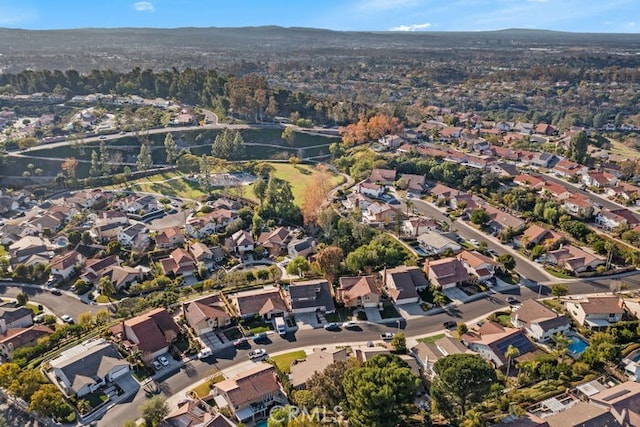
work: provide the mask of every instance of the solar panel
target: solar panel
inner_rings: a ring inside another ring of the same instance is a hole
[[[626,389],[623,389],[604,398],[603,399],[603,400],[608,402],[609,401],[630,393],[630,391]]]

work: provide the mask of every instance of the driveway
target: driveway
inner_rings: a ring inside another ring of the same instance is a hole
[[[382,321],[381,317],[380,312],[377,307],[365,307],[364,310],[366,314],[367,318],[367,320],[371,322],[378,323]]]
[[[300,330],[301,329],[311,329],[318,328],[321,326],[319,322],[315,313],[297,313],[295,316],[296,322]]]
[[[200,334],[200,338],[204,345],[210,348],[210,349],[214,349],[218,348],[224,344],[218,335],[214,332],[209,332],[201,335]]]
[[[420,303],[407,303],[409,304],[396,305],[396,308],[403,318],[408,319],[424,316],[425,312],[420,305]]]
[[[451,287],[453,288],[447,288],[442,291],[445,295],[455,303],[464,303],[469,300],[470,297],[464,292],[460,289],[456,287]]]

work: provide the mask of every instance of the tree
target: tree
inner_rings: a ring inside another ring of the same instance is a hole
[[[66,158],[64,162],[61,164],[61,168],[66,174],[69,179],[74,179],[76,175],[76,169],[78,165],[78,162],[76,158],[72,157],[68,158]]]
[[[18,306],[22,306],[26,305],[29,299],[29,296],[25,291],[21,292],[16,296],[17,304]]]
[[[11,394],[28,402],[29,402],[34,393],[39,389],[41,385],[47,382],[43,375],[37,370],[27,369],[21,371],[17,376],[17,377],[10,385],[8,389]]]
[[[293,147],[295,140],[295,133],[292,127],[288,126],[282,131],[281,138],[287,142],[291,147]]]
[[[561,296],[562,297],[568,295],[569,291],[567,285],[556,284],[551,286],[551,294],[557,298],[559,300]]]
[[[486,399],[491,392],[492,386],[498,382],[495,370],[479,355],[461,354],[453,354],[438,360],[434,365],[435,378],[431,386],[430,393],[438,409],[444,416],[453,421],[459,421],[463,419],[469,410]]]
[[[99,164],[98,155],[96,151],[92,150],[90,165],[89,172],[90,176],[100,176],[101,172],[100,166]]]
[[[166,162],[171,165],[175,163],[178,157],[178,147],[174,139],[172,133],[168,132],[165,137],[164,142],[165,151],[166,155]]]
[[[520,350],[512,345],[509,345],[506,351],[505,350],[505,355],[507,358],[507,367],[506,376],[509,377],[510,368],[512,363],[512,359],[517,358],[520,354]]]
[[[5,363],[0,365],[0,387],[5,389],[9,387],[13,381],[17,379],[18,375],[20,372],[20,366],[14,363]]]
[[[100,141],[100,170],[102,175],[108,175],[111,171],[111,158],[107,149],[105,141]]]
[[[342,249],[336,246],[327,246],[317,252],[315,257],[317,266],[329,282],[333,284],[336,278],[337,273],[340,271],[340,265],[344,258]]]
[[[93,324],[94,320],[92,314],[89,312],[82,312],[78,317],[78,324],[83,326],[86,328],[88,328]]]
[[[468,332],[468,325],[467,327],[466,323],[460,323],[459,325],[458,323],[457,330],[458,336],[460,337]]]
[[[482,209],[476,209],[471,212],[470,217],[470,221],[474,224],[481,226],[479,227],[484,227],[491,219],[491,217],[488,212]]]
[[[146,143],[141,144],[139,153],[137,157],[136,163],[136,167],[138,171],[145,171],[151,168],[153,164],[150,147]]]
[[[253,191],[255,195],[258,199],[260,203],[261,207],[266,196],[267,182],[263,177],[259,176],[258,176],[255,181],[253,185]]]
[[[310,270],[310,265],[307,259],[301,256],[297,256],[291,260],[288,264],[286,268],[287,273],[291,275],[297,275],[304,278],[304,274]]]
[[[154,427],[158,425],[169,413],[169,408],[164,397],[160,396],[154,396],[144,402],[141,406],[141,413],[147,425]]]
[[[58,418],[65,412],[69,412],[70,409],[66,403],[63,395],[55,385],[51,384],[43,384],[38,390],[33,393],[29,406],[29,410],[37,412],[40,415],[44,417],[53,417]]]
[[[395,334],[391,342],[391,344],[396,354],[404,354],[407,352],[406,339],[405,335],[402,333],[399,333]]]
[[[371,426],[384,427],[396,426],[401,419],[409,413],[408,406],[413,403],[421,380],[413,374],[407,364],[396,355],[384,354],[373,357],[361,366],[349,368],[344,376],[343,384],[346,395],[346,410],[349,420],[349,424],[355,427],[367,427]]]
[[[516,262],[514,257],[510,254],[504,254],[498,256],[498,261],[502,266],[505,270],[511,270],[516,267]]]
[[[97,287],[99,292],[103,295],[107,296],[110,299],[115,293],[115,288],[111,280],[108,276],[103,276],[100,280]]]
[[[575,135],[571,138],[566,154],[565,153],[566,157],[575,162],[582,164],[587,164],[589,159],[588,148],[589,143],[589,139],[584,131],[580,131]]]
[[[316,371],[307,383],[307,390],[312,392],[316,400],[317,405],[332,408],[343,403],[346,398],[345,392],[342,380],[345,373],[350,366],[350,362],[342,361],[336,361],[328,366],[324,371]]]

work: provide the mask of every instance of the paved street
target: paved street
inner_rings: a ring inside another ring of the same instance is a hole
[[[15,298],[22,291],[26,292],[29,296],[29,301],[34,303],[43,305],[59,316],[63,314],[71,315],[76,320],[81,313],[88,312],[95,313],[103,307],[99,305],[91,305],[81,302],[77,297],[69,295],[65,292],[58,296],[52,294],[48,289],[34,286],[29,286],[21,287],[15,284],[8,285],[4,283],[0,283],[0,297],[6,297]]]

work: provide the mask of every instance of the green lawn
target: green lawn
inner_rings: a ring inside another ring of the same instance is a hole
[[[108,400],[108,399],[107,395],[102,392],[94,392],[96,393],[91,393],[87,395],[83,396],[83,399],[87,400],[93,408]]]
[[[612,153],[621,155],[631,159],[638,158],[640,157],[640,152],[626,145],[619,141],[609,138],[608,139],[611,144],[611,148],[610,152]]]
[[[38,304],[28,303],[26,303],[25,307],[29,309],[33,312],[34,315],[37,315],[41,313],[43,311],[39,309]]]
[[[287,163],[272,163],[275,177],[288,181],[291,185],[295,203],[300,206],[303,195],[308,185],[314,182],[314,178],[318,173],[312,165],[306,165],[302,164],[294,165]],[[327,188],[333,188],[341,184],[344,180],[342,176],[327,171],[327,174],[330,178]],[[247,196],[254,197],[253,192],[248,190]]]
[[[420,338],[416,341],[420,342],[429,343],[433,343],[438,340],[444,337],[446,335],[443,333],[441,334],[439,334],[431,336]]]
[[[205,197],[206,193],[200,189],[200,186],[197,182],[183,178],[176,179],[166,182],[153,182],[159,180],[148,177],[154,179],[151,181],[146,178],[141,179],[130,184],[129,186],[131,190],[145,192],[160,194],[167,196],[176,196],[194,199],[200,199]]]
[[[401,317],[397,310],[396,309],[393,304],[389,303],[387,303],[383,305],[383,309],[380,313],[382,319],[386,319],[393,318]]]
[[[557,271],[548,267],[545,267],[545,271],[547,271],[547,272],[555,277],[563,279],[573,279],[574,277],[565,273]]]
[[[306,354],[304,350],[295,351],[272,357],[271,358],[282,372],[286,374],[290,372],[291,365],[295,360],[302,359],[306,358]]]

